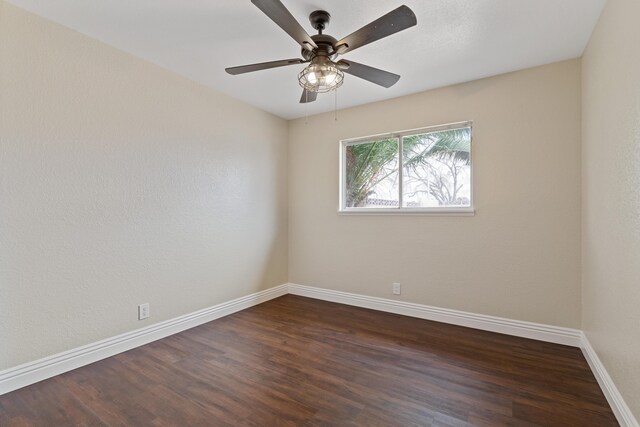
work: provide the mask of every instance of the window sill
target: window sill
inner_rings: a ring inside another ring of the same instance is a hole
[[[369,208],[354,208],[350,209],[338,210],[338,215],[402,215],[441,216],[475,216],[475,208],[455,208],[451,209],[443,208],[422,208],[424,209],[417,208],[413,209],[409,208],[401,209]]]

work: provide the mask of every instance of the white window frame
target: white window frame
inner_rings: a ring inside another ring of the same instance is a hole
[[[450,124],[433,126],[422,128],[341,140],[339,146],[339,201],[338,214],[345,215],[387,215],[391,214],[410,215],[459,216],[471,216],[475,215],[474,200],[474,168],[473,153],[474,149],[473,134],[473,121],[465,121]],[[402,161],[403,139],[405,137],[423,133],[427,133],[462,128],[469,127],[471,131],[470,154],[471,159],[470,170],[470,206],[460,207],[432,207],[428,208],[412,207],[403,207],[403,175]],[[345,207],[346,181],[346,163],[345,158],[346,146],[382,140],[396,137],[398,141],[399,168],[398,172],[399,188],[399,206],[392,208],[365,208]]]

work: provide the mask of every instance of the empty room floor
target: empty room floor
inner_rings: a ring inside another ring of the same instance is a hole
[[[288,295],[16,391],[0,397],[0,426],[9,426],[349,426],[618,426],[617,422],[579,349],[294,296]]]

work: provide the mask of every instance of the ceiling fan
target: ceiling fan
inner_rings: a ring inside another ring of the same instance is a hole
[[[316,100],[317,94],[334,90],[343,84],[344,72],[387,88],[392,86],[400,79],[399,75],[355,62],[341,59],[336,61],[338,55],[342,55],[363,46],[416,25],[416,16],[410,8],[403,5],[372,22],[340,40],[323,33],[330,20],[330,14],[322,10],[313,11],[309,17],[312,26],[317,30],[318,34],[310,36],[282,3],[278,0],[251,0],[257,7],[302,46],[302,58],[297,58],[226,68],[226,72],[232,75],[291,65],[310,63],[298,76],[299,83],[303,89],[300,103],[312,102]]]

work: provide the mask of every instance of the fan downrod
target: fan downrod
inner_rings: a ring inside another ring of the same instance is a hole
[[[331,16],[327,11],[321,10],[316,10],[309,15],[309,19],[312,26],[315,29],[321,34],[328,24],[329,24]]]

